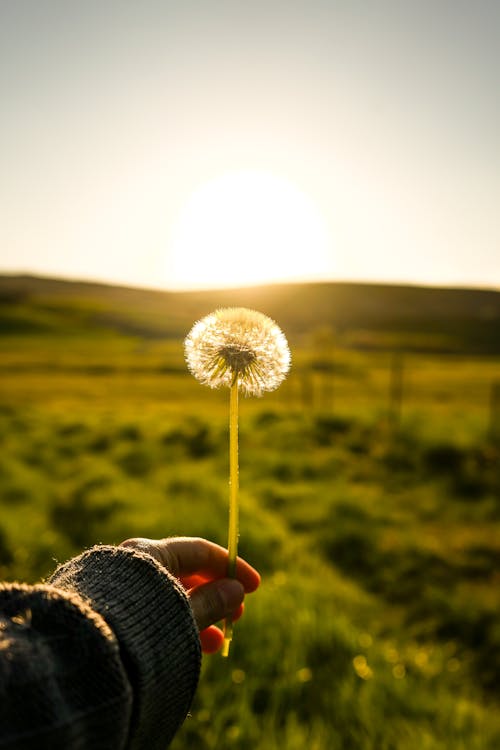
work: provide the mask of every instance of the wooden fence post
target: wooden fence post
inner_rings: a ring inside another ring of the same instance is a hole
[[[489,407],[489,414],[488,435],[492,442],[500,441],[500,380],[494,380],[491,384],[490,390]]]
[[[391,359],[390,372],[389,392],[388,415],[388,421],[394,427],[398,427],[401,422],[403,402],[404,366],[404,359],[402,353],[394,353]]]

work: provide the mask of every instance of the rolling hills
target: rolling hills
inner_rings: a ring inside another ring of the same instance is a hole
[[[168,292],[87,282],[19,275],[0,275],[0,335],[40,333],[65,334],[87,331],[94,333],[109,331],[150,339],[182,337],[196,319],[219,307],[230,306],[254,307],[275,318],[286,331],[292,343],[302,342],[314,334],[326,334],[346,347],[365,349],[404,349],[410,351],[438,351],[468,354],[500,354],[500,292],[495,290],[457,289],[333,282],[329,283],[286,284],[246,288],[188,292]]]

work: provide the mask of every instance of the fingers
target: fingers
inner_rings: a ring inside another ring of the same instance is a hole
[[[224,639],[224,634],[217,626],[212,625],[200,632],[200,642],[203,653],[208,654],[216,653],[222,646]]]
[[[179,577],[189,579],[190,575],[195,574],[205,580],[212,580],[227,576],[228,554],[226,549],[205,539],[180,537],[165,540],[162,549],[178,572],[170,571]],[[237,558],[236,578],[243,584],[246,593],[253,591],[257,588],[260,582],[260,576],[257,571],[244,560]]]
[[[228,560],[228,554],[227,549],[207,540],[199,538],[175,538],[165,540],[165,547],[168,554],[175,557],[178,567],[178,576],[185,577],[195,574],[206,580],[211,580],[227,576]],[[260,575],[254,568],[241,558],[237,558],[236,577],[242,584],[246,593],[254,592],[260,584]]]
[[[212,625],[207,628],[201,630],[199,634],[202,651],[206,654],[213,654],[220,650],[224,641],[224,633],[220,628],[214,625]],[[235,622],[242,616],[244,608],[244,604],[241,604],[239,607],[231,616],[232,621]]]
[[[238,580],[225,578],[202,585],[190,591],[188,595],[195,619],[199,629],[201,631],[226,617],[238,611],[243,601],[245,593],[243,586]]]
[[[189,588],[202,582],[227,577],[228,553],[226,549],[203,538],[179,537],[157,540],[151,540],[140,538],[126,540],[121,546],[131,547],[147,553],[154,557],[175,576],[181,579],[184,585]],[[237,558],[236,577],[242,584],[246,593],[254,592],[260,584],[260,574],[243,559]]]

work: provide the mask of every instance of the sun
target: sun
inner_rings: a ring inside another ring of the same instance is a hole
[[[202,185],[193,192],[182,209],[173,231],[166,266],[168,288],[183,289],[218,288],[276,282],[314,280],[325,276],[331,253],[329,233],[324,218],[312,199],[291,182],[271,173],[253,170],[246,170],[225,174]]]

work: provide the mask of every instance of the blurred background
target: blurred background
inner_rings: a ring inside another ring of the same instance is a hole
[[[227,393],[205,389],[187,373],[182,340],[198,318],[226,305],[253,307],[276,319],[292,346],[292,371],[282,387],[260,399],[243,399],[240,408],[241,553],[263,572],[263,584],[239,622],[229,660],[207,658],[193,710],[171,747],[342,750],[482,749],[498,747],[500,436],[499,82],[500,72],[500,6],[494,2],[318,2],[98,2],[22,1],[0,4],[0,149],[3,167],[0,180],[0,578],[36,581],[50,573],[55,564],[96,542],[117,543],[126,537],[194,534],[227,543]]]

